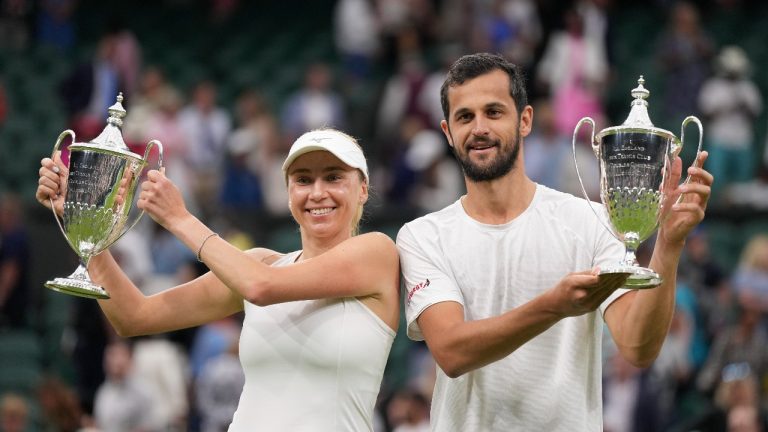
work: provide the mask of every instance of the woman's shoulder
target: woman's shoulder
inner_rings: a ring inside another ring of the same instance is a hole
[[[391,263],[399,261],[397,249],[393,240],[385,234],[380,232],[369,232],[349,238],[336,247],[338,253],[342,254],[358,263],[364,262],[373,263],[377,265],[386,266]],[[338,254],[337,257],[342,257]]]
[[[357,243],[362,247],[369,248],[373,250],[377,250],[382,252],[393,251],[396,253],[396,249],[395,242],[387,235],[381,232],[374,231],[362,234],[353,237],[348,240]]]

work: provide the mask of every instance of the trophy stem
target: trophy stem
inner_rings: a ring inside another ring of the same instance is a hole
[[[45,286],[56,291],[81,297],[96,299],[110,299],[109,295],[101,286],[94,284],[91,280],[87,270],[87,265],[89,258],[81,258],[80,264],[74,272],[69,276],[65,278],[57,278],[51,281],[46,282]]]
[[[642,289],[653,288],[661,284],[663,280],[658,273],[649,268],[641,267],[638,262],[636,256],[636,247],[626,246],[626,252],[622,264],[616,269],[607,269],[605,273],[624,272],[630,274],[626,281],[624,287],[630,289]]]
[[[625,255],[623,261],[623,265],[633,267],[640,267],[636,257],[636,249],[629,247],[625,247]]]

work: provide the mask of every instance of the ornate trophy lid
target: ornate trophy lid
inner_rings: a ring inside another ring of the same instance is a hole
[[[597,139],[601,138],[606,135],[621,132],[647,132],[665,136],[669,138],[674,138],[674,134],[666,130],[654,126],[650,119],[648,112],[648,99],[651,92],[644,87],[645,81],[641,74],[638,81],[638,86],[630,91],[633,98],[629,115],[622,125],[613,127],[606,128],[598,134]]]
[[[108,108],[109,116],[107,120],[107,124],[99,135],[88,143],[76,143],[70,146],[70,150],[92,150],[106,152],[116,153],[138,159],[142,159],[141,155],[131,152],[125,143],[122,134],[121,128],[123,124],[123,119],[127,113],[122,104],[123,96],[121,91],[116,98],[116,103]]]
[[[631,94],[634,98],[631,104],[631,109],[629,115],[622,125],[644,128],[653,128],[654,126],[649,117],[647,108],[648,104],[647,98],[648,98],[651,92],[642,85],[646,82],[641,74],[638,80],[638,87],[632,90]]]

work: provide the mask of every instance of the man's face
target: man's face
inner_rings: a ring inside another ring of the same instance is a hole
[[[519,116],[514,101],[509,93],[509,78],[506,73],[500,70],[495,70],[467,81],[460,85],[448,89],[449,117],[440,124],[447,138],[468,179],[473,182],[488,181],[502,177],[512,170],[519,156],[521,138],[530,134],[532,119],[532,110],[528,105]]]

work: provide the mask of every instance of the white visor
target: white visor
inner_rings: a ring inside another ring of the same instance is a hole
[[[365,157],[360,147],[355,143],[351,137],[341,132],[330,129],[324,130],[316,130],[308,132],[299,137],[293,144],[282,166],[283,172],[287,179],[289,166],[301,155],[314,151],[326,151],[331,153],[348,166],[358,169],[364,174],[367,184],[369,181],[368,169]]]

